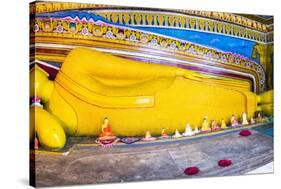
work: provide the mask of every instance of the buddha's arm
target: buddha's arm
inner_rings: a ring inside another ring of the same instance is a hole
[[[107,124],[103,124],[102,126],[102,130],[101,128],[102,132],[105,132],[105,128],[106,129],[108,125]]]
[[[229,85],[238,88],[247,88],[249,91],[249,84],[244,81],[240,81],[238,82],[232,79],[225,78],[221,77],[211,76],[205,75],[188,70],[172,66],[157,64],[153,64],[130,60],[111,55],[110,54],[83,48],[79,48],[72,50],[66,58],[62,67],[60,71],[72,78],[79,78],[81,84],[89,83],[91,81],[98,81],[103,84],[109,86],[127,86],[142,83],[146,81],[155,80],[159,78],[168,78],[172,79],[176,77],[183,77],[195,81],[203,82],[206,84],[219,84],[224,86]]]
[[[180,68],[164,65],[146,63],[133,60],[126,59],[111,55],[110,54],[83,48],[79,48],[72,50],[66,58],[63,65],[61,69],[62,72],[67,72],[66,74],[77,72],[87,73],[99,78],[104,78],[109,79],[120,80],[124,79],[129,80],[139,80],[154,79],[162,77],[174,77],[178,75],[182,75],[187,72],[185,72]]]

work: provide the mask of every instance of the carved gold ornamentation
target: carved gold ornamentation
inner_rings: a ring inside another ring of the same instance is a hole
[[[268,89],[272,89],[273,87],[273,48],[274,50],[273,44],[256,44],[253,49],[252,56],[253,58],[257,58],[257,55],[259,55],[259,60],[266,74],[267,78],[267,84]],[[261,69],[259,68],[258,68],[259,70]]]
[[[244,27],[250,28],[259,31],[264,32],[268,32],[269,30],[270,29],[266,25],[242,16],[231,13],[214,12],[206,11],[183,10],[175,10],[176,12],[187,15],[191,15],[195,16],[206,17],[212,19],[218,19],[224,21],[231,22],[232,24],[241,25]],[[30,12],[31,14],[58,11],[64,10],[79,9],[96,9],[94,10],[114,8],[114,9],[122,8],[120,7],[122,6],[103,5],[93,4],[77,3],[67,2],[37,2],[30,5]],[[133,24],[138,24],[140,19],[138,16],[139,13],[136,13],[136,20],[137,22]],[[160,17],[158,17],[161,26],[162,20],[161,15]],[[171,20],[177,20],[176,17],[170,17],[171,21],[174,22]],[[151,15],[148,17],[150,24],[152,19]],[[124,10],[124,8],[129,9],[131,8],[129,7],[122,7]],[[126,19],[125,18],[126,16],[124,15],[125,22],[127,23]],[[117,16],[116,18],[112,18],[117,20]],[[152,9],[146,9],[149,10],[154,10]],[[156,19],[156,17],[153,18]]]
[[[141,44],[156,48],[163,48],[185,54],[189,56],[201,58],[213,61],[220,64],[227,65],[231,65],[240,68],[251,70],[255,73],[257,73],[257,82],[258,91],[262,91],[264,88],[264,82],[265,78],[264,73],[259,66],[255,63],[246,58],[241,57],[234,54],[226,53],[212,49],[187,42],[183,42],[173,39],[139,31],[135,31],[130,29],[125,29],[109,26],[100,26],[93,23],[87,23],[75,22],[67,20],[59,21],[53,21],[50,19],[43,19],[37,18],[34,22],[33,28],[37,28],[34,32],[35,36],[48,36],[72,38],[75,40],[85,39],[91,39],[96,38],[101,40],[105,40],[117,43],[126,43],[128,42],[133,45],[137,45]],[[59,32],[53,28],[57,28],[60,27]],[[75,26],[75,29],[71,28]]]

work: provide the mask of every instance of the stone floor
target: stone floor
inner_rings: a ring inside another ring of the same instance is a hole
[[[239,175],[247,173],[273,161],[273,138],[263,134],[256,130],[251,129],[252,135],[248,137],[240,137],[239,131],[231,132],[211,137],[206,137],[188,141],[180,141],[142,145],[117,145],[110,148],[103,148],[96,146],[75,146],[68,155],[41,153],[36,153],[32,155],[35,160],[35,174],[37,187],[50,186],[103,183],[140,181],[202,177]],[[185,168],[190,166],[198,166],[201,170],[199,174],[194,176],[186,176],[183,172]],[[222,168],[217,165],[218,159],[231,159],[233,163],[231,167]]]

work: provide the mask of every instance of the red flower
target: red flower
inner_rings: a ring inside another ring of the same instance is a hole
[[[246,137],[251,135],[252,133],[248,130],[243,130],[239,133],[241,136],[245,136]]]
[[[201,170],[197,167],[189,167],[185,169],[184,172],[186,175],[194,175],[199,173],[200,171]]]
[[[218,161],[218,165],[221,167],[226,167],[231,165],[232,163],[232,161],[230,160],[224,159],[226,160],[222,160]]]

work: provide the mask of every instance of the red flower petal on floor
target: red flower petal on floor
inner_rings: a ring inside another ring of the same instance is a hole
[[[224,159],[226,160],[222,160],[218,161],[218,165],[221,167],[226,167],[231,165],[232,163],[232,161],[230,160]]]
[[[252,133],[248,130],[243,130],[239,133],[241,136],[245,136],[246,137],[251,135]]]
[[[200,169],[197,167],[189,167],[185,169],[184,173],[187,175],[194,175],[199,173]]]

